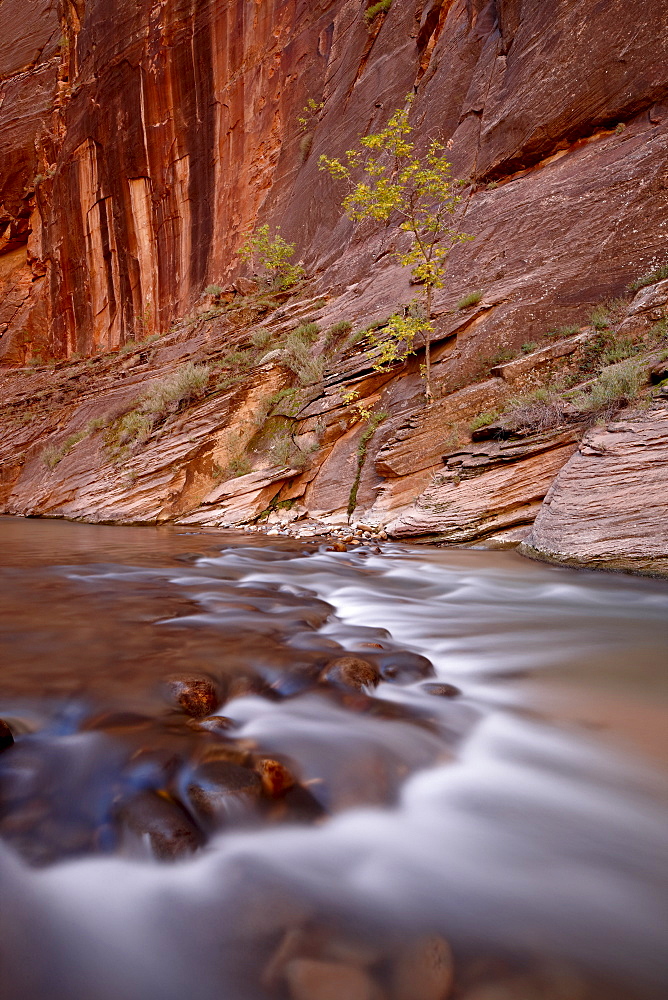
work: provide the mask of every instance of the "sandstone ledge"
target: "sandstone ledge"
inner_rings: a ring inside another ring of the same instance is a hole
[[[459,543],[477,541],[486,535],[531,523],[536,516],[541,502],[557,473],[570,457],[576,446],[577,430],[568,429],[550,434],[536,434],[522,441],[477,443],[448,458],[443,474],[435,476],[431,484],[417,499],[414,504],[387,525],[387,533],[394,538],[406,538],[418,536],[433,536],[432,541]]]
[[[655,576],[668,576],[668,407],[656,404],[652,410],[635,412],[602,428],[593,428],[584,437],[579,447],[559,473],[547,494],[530,533],[517,551],[529,557],[558,564]]]

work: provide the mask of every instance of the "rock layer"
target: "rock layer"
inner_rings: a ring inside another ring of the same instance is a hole
[[[484,443],[450,457],[447,471],[434,477],[434,483],[421,493],[413,506],[387,525],[387,530],[393,537],[409,537],[417,535],[440,536],[451,542],[466,542],[496,531],[531,523],[544,496],[556,475],[575,449],[576,432],[566,431],[555,435],[539,434],[520,442]]]
[[[551,486],[530,533],[520,547],[522,553],[547,561],[648,574],[668,575],[668,495],[666,488],[668,461],[668,408],[658,404],[651,411],[632,413],[601,428],[595,427],[586,434],[579,447],[562,469]]]
[[[442,304],[449,305],[472,286],[486,288],[486,303],[503,306],[492,319],[482,311],[470,332],[496,343],[513,339],[520,327],[619,288],[664,246],[659,222],[666,212],[666,11],[661,1],[546,5],[505,0],[422,0],[394,5],[370,36],[361,9],[344,1],[306,5],[274,0],[251,6],[243,0],[173,0],[158,7],[146,0],[83,0],[63,6],[41,0],[28,28],[17,3],[5,1],[2,9],[4,45],[0,51],[0,134],[8,154],[0,168],[0,225],[8,235],[7,247],[24,247],[26,273],[10,296],[15,303],[30,276],[29,308],[6,318],[0,332],[5,364],[41,353],[59,357],[113,347],[133,336],[162,331],[193,305],[207,282],[225,281],[236,268],[235,249],[257,220],[281,225],[312,271],[339,289],[385,267],[394,232],[354,229],[340,212],[340,191],[318,168],[319,153],[339,154],[365,130],[380,126],[409,90],[416,89],[415,118],[426,131],[451,140],[455,172],[477,181],[501,182],[496,190],[468,190],[465,202],[466,227],[478,239],[453,255],[451,287]],[[297,122],[308,99],[323,107]]]

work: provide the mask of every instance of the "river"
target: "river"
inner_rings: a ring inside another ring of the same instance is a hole
[[[16,739],[0,756],[0,996],[20,1000],[344,1000],[430,1000],[447,995],[463,1000],[652,1000],[666,994],[666,912],[668,583],[544,566],[507,552],[382,544],[335,552],[325,543],[163,527],[117,527],[0,517],[0,713]],[[202,720],[183,710],[166,678],[206,677],[220,694],[221,706]],[[450,985],[405,984],[411,956],[435,947]],[[381,678],[378,686],[339,682],[350,657]],[[222,796],[215,782],[226,767],[241,784]],[[266,762],[278,761],[282,787],[272,787]],[[172,844],[169,825],[178,814],[184,826]]]

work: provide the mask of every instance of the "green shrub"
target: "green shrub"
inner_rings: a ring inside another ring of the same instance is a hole
[[[648,340],[653,344],[660,345],[664,343],[668,337],[668,320],[663,319],[655,323],[654,323],[647,333]]]
[[[300,463],[296,455],[296,449],[292,439],[286,432],[279,432],[273,436],[269,448],[269,453],[273,462],[278,466],[285,467]]]
[[[208,295],[215,296],[222,294],[222,287],[214,284],[210,284],[204,289],[204,293]]]
[[[288,337],[286,343],[294,342],[296,340],[300,340],[311,345],[317,341],[320,331],[318,324],[314,322],[307,322],[296,328]]]
[[[290,459],[292,451],[292,444],[290,438],[284,435],[277,435],[272,442],[270,449],[270,453],[272,458],[277,465],[286,466],[290,464]]]
[[[213,363],[217,366],[224,368],[240,369],[244,370],[252,366],[254,362],[254,357],[252,353],[246,350],[239,350],[235,349],[228,352]]]
[[[500,364],[513,360],[516,356],[516,351],[508,347],[504,347],[499,349],[488,358],[487,361],[489,368],[493,368]]]
[[[297,117],[297,123],[302,131],[306,131],[311,126],[315,127],[321,110],[324,108],[324,102],[318,103],[313,97],[309,97],[302,111],[301,115]]]
[[[647,347],[643,339],[634,340],[626,337],[617,337],[611,329],[605,329],[598,332],[596,336],[589,339],[583,346],[580,370],[585,373],[596,372],[645,351]]]
[[[560,327],[554,328],[547,331],[546,335],[550,337],[563,338],[569,337],[580,333],[580,325],[565,325]]]
[[[139,408],[141,412],[153,415],[158,419],[163,418],[170,411],[176,412],[188,403],[204,394],[211,372],[211,367],[207,365],[198,365],[192,362],[188,362],[167,378],[160,382],[152,384],[144,395]]]
[[[636,399],[646,381],[646,375],[642,367],[638,363],[626,362],[603,370],[596,381],[588,392],[579,396],[576,402],[580,410],[584,412],[610,415],[619,409]]]
[[[248,474],[252,471],[252,466],[247,456],[243,454],[234,457],[229,461],[227,471],[223,474],[224,478],[239,477]]]
[[[622,338],[618,339],[613,339],[612,343],[602,353],[600,357],[600,362],[602,367],[606,367],[615,364],[643,351],[645,345],[640,341],[634,341],[629,338]]]
[[[344,354],[358,344],[367,337],[368,329],[364,328],[350,333],[346,340],[340,349],[340,353]]]
[[[288,335],[284,343],[283,364],[296,375],[301,385],[310,385],[321,381],[324,369],[324,359],[322,355],[313,355],[313,344],[318,339],[319,331],[318,325],[314,323],[308,323],[297,328]]]
[[[367,8],[364,14],[365,21],[370,28],[378,16],[382,14],[387,13],[390,9],[392,4],[392,0],[379,0]]]
[[[294,386],[280,389],[274,393],[266,400],[267,414],[275,414],[280,413],[290,417],[296,416],[303,403],[303,395],[300,389]]]
[[[526,354],[529,354],[535,351],[539,346],[537,342],[525,342],[521,347],[521,351]]]
[[[347,510],[348,519],[352,515],[357,505],[357,498],[360,481],[367,454],[369,444],[378,427],[390,414],[384,410],[372,412],[362,406],[358,406],[359,413],[368,423],[360,438],[357,450],[357,463],[355,475],[349,495]]]
[[[460,298],[455,305],[455,310],[463,310],[479,303],[483,296],[483,291],[473,291]]]
[[[611,324],[612,318],[609,309],[604,305],[599,305],[592,311],[589,318],[591,323],[595,329],[600,331],[609,329]]]
[[[486,411],[479,414],[471,421],[470,428],[473,431],[492,424],[500,414],[500,411],[496,410]]]
[[[103,428],[107,425],[107,418],[104,417],[92,418],[87,424],[86,427],[88,433],[92,433]]]
[[[276,287],[283,288],[291,287],[305,274],[301,264],[294,265],[290,262],[295,254],[295,244],[286,242],[278,230],[270,237],[269,225],[261,225],[254,233],[249,234],[241,248],[237,251],[242,260],[247,261],[253,264],[256,260],[271,276]]]
[[[86,427],[69,436],[59,445],[50,445],[45,448],[42,454],[42,461],[49,469],[53,469],[73,448],[75,445],[88,436],[90,432],[90,426],[86,424]]]
[[[349,323],[347,319],[343,319],[329,328],[327,332],[330,337],[341,337],[350,332],[353,327],[352,323]]]
[[[668,264],[661,266],[633,281],[628,287],[629,291],[636,292],[642,288],[656,283],[668,277]]]
[[[45,466],[50,469],[54,468],[65,455],[60,446],[52,445],[47,446],[42,453],[42,461]]]
[[[286,352],[284,362],[287,368],[295,374],[302,386],[313,385],[319,383],[322,379],[324,371],[324,358],[321,356],[313,356],[306,348],[302,351],[296,351]]]
[[[252,345],[259,350],[263,350],[267,347],[271,340],[271,332],[265,328],[257,328],[251,332],[250,340]]]
[[[140,399],[137,407],[122,416],[107,429],[107,445],[118,458],[125,448],[143,444],[151,435],[155,427],[165,419],[170,412],[177,412],[190,402],[202,396],[206,390],[211,372],[210,365],[198,365],[189,361],[167,378],[150,386]]]
[[[109,443],[116,452],[126,446],[143,444],[150,436],[157,421],[153,414],[144,413],[134,409],[123,415],[117,422],[109,439]]]
[[[330,326],[326,332],[326,344],[329,345],[337,343],[341,338],[346,336],[352,331],[352,325],[349,321],[340,321]]]

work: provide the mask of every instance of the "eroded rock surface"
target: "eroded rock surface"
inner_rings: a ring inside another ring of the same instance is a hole
[[[607,426],[592,428],[556,478],[547,495],[529,535],[519,548],[524,553],[547,561],[650,574],[668,574],[668,408],[658,404],[654,409],[622,416]]]
[[[420,495],[413,506],[387,525],[388,533],[395,537],[408,537],[416,535],[437,535],[447,541],[464,542],[503,529],[531,523],[546,492],[555,476],[575,449],[576,433],[568,430],[557,434],[540,434],[521,441],[483,442],[450,457],[445,471],[436,476],[432,485]]]
[[[598,334],[585,324],[593,306],[623,293],[631,281],[665,262],[668,203],[668,25],[664,3],[529,3],[434,0],[394,3],[369,32],[362,9],[343,1],[309,4],[209,0],[163,5],[125,0],[37,1],[27,22],[20,2],[5,0],[0,11],[0,356],[0,503],[4,512],[126,522],[181,520],[194,525],[238,525],[294,505],[330,524],[363,518],[373,525],[391,524],[396,537],[424,534],[464,543],[530,524],[553,478],[572,453],[578,437],[563,427],[533,439],[468,448],[470,421],[569,366]],[[417,358],[380,372],[366,328],[409,303],[417,291],[393,257],[402,237],[394,225],[354,225],[341,213],[341,189],[318,166],[320,154],[341,155],[361,134],[380,128],[413,90],[413,121],[450,145],[454,174],[465,180],[457,225],[475,238],[451,253],[447,282],[434,301],[433,406],[425,408]],[[175,407],[142,444],[121,453],[111,438],[120,418],[137,410],[143,393],[190,362],[217,365],[259,331],[268,341],[239,379],[217,382],[212,371],[206,393],[186,409]],[[310,279],[306,288],[262,311],[257,283],[245,274],[236,252],[249,230],[265,222],[295,243]],[[281,339],[303,321],[319,323],[323,377],[294,380]],[[666,317],[666,280],[639,291],[621,330],[630,336]],[[344,320],[358,338],[335,352],[325,331]],[[346,401],[351,391],[379,420],[370,438],[365,418]],[[480,300],[459,309],[458,300],[476,289]],[[555,327],[571,331],[548,344],[547,333]]]

